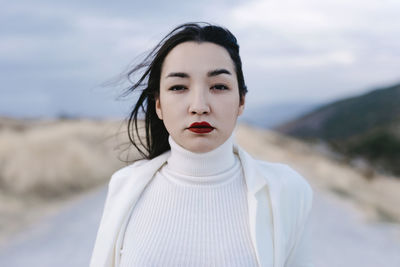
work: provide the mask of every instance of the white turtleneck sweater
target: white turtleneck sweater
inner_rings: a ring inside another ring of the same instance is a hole
[[[233,134],[224,143],[212,151],[204,153],[194,153],[180,146],[169,136],[168,140],[171,147],[171,153],[166,164],[158,171],[153,179],[147,186],[141,195],[133,210],[127,226],[121,251],[121,267],[141,266],[199,266],[238,267],[257,266],[256,254],[252,244],[249,229],[246,185],[238,157],[233,152]]]

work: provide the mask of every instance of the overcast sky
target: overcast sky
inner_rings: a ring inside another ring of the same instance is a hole
[[[19,116],[32,116],[61,114],[99,116],[124,116],[133,103],[133,98],[123,102],[114,101],[119,92],[117,87],[104,87],[100,85],[126,70],[140,54],[149,50],[171,29],[181,23],[191,21],[207,21],[226,26],[235,34],[239,41],[246,82],[248,86],[247,107],[292,102],[324,102],[368,91],[373,88],[400,82],[400,0],[326,0],[214,1],[139,1],[75,1],[20,0],[16,1],[1,1],[0,20],[0,114],[11,114]]]

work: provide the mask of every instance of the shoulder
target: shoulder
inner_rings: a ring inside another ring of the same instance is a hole
[[[257,159],[252,156],[239,145],[235,144],[234,150],[239,156],[242,161],[244,167],[249,175],[254,175],[262,177],[266,180],[268,184],[276,190],[279,190],[284,196],[296,198],[297,200],[300,198],[305,198],[308,202],[312,201],[312,197],[313,193],[310,185],[305,178],[287,164],[271,162]]]
[[[294,169],[288,165],[280,163],[274,163],[258,160],[257,161],[258,170],[263,173],[264,176],[269,176],[265,178],[271,181],[278,185],[280,198],[290,207],[297,207],[297,210],[301,210],[302,212],[309,213],[311,209],[313,198],[313,192],[312,188],[306,179]]]
[[[142,159],[134,162],[129,165],[119,169],[112,174],[110,180],[108,184],[108,190],[109,194],[117,194],[119,190],[123,188],[126,183],[129,179],[134,179],[135,176],[133,175],[137,169],[146,164],[150,160],[146,159]]]
[[[264,171],[270,174],[274,174],[274,177],[281,186],[282,189],[287,190],[304,191],[304,193],[312,194],[311,186],[305,178],[291,167],[289,165],[281,163],[274,163],[260,160],[256,160],[258,167],[260,171]]]
[[[110,180],[110,183],[118,183],[118,181],[123,179],[129,176],[135,168],[137,168],[143,165],[150,160],[144,159],[140,159],[142,160],[138,160],[129,165],[122,168],[121,168],[113,173]]]
[[[124,188],[124,187],[129,181],[129,184],[135,183],[144,177],[154,174],[158,168],[164,164],[169,156],[170,150],[163,153],[152,159],[142,159],[138,160],[133,163],[118,170],[112,174],[108,187],[111,194],[117,193]]]

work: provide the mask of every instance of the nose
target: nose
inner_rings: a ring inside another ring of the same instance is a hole
[[[202,89],[198,88],[198,90],[194,90],[193,89],[190,103],[189,112],[192,114],[208,114],[210,111],[210,106],[208,101],[207,90]]]

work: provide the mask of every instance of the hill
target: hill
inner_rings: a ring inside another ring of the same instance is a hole
[[[252,106],[246,107],[244,113],[238,118],[238,122],[253,125],[260,128],[269,129],[298,117],[312,110],[321,105],[321,103],[307,102],[282,102],[284,103],[270,104],[265,104],[256,106]]]
[[[400,176],[400,84],[388,87],[377,89],[362,95],[344,99],[322,106],[296,119],[279,126],[275,127],[276,131],[307,140],[315,140],[317,139],[326,141],[339,151],[351,157],[362,157],[373,163],[379,170],[384,171],[386,170]]]
[[[84,119],[60,120],[17,120],[0,117],[0,244],[23,226],[30,224],[42,216],[57,209],[67,201],[108,182],[112,172],[127,164],[123,161],[140,156],[126,147],[127,140],[124,121],[101,121]],[[324,191],[330,191],[354,202],[374,218],[392,222],[400,222],[399,199],[400,180],[377,174],[373,180],[365,179],[364,172],[332,159],[332,154],[319,146],[315,146],[266,130],[259,130],[239,124],[236,137],[239,143],[254,156],[264,160],[289,164],[302,173],[314,185]]]

